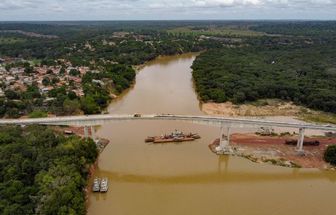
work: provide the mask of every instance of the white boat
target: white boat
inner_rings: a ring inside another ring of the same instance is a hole
[[[104,193],[108,191],[108,179],[107,178],[103,178],[101,181],[100,186],[100,192]]]
[[[93,184],[92,191],[95,192],[99,192],[100,190],[100,186],[101,182],[100,178],[95,178],[93,182]]]

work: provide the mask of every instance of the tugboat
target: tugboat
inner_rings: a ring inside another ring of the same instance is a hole
[[[93,184],[92,191],[95,192],[99,192],[100,190],[100,185],[101,181],[100,178],[95,178],[93,182]]]
[[[201,138],[197,133],[193,133],[185,134],[183,132],[176,130],[175,131],[168,135],[154,136],[150,136],[145,139],[145,142],[160,143],[177,142],[194,141],[195,139],[199,139]]]
[[[100,188],[100,192],[102,193],[106,193],[108,190],[108,179],[107,178],[103,178],[101,181]]]

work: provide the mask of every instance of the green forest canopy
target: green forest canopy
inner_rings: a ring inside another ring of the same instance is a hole
[[[307,48],[293,47],[279,47],[271,48],[260,46],[237,48],[226,48],[210,50],[200,55],[195,61],[193,65],[193,74],[196,84],[196,88],[202,100],[206,101],[242,103],[267,98],[276,98],[289,101],[315,109],[330,112],[336,113],[336,50],[335,45],[327,45],[325,46],[311,46]]]
[[[75,137],[71,137],[67,138],[62,135],[56,134],[50,129],[44,126],[31,126],[26,128],[16,127],[0,127],[0,214],[4,215],[23,214],[86,214],[84,187],[86,186],[88,173],[88,167],[96,160],[98,152],[95,143],[91,140],[86,141]]]

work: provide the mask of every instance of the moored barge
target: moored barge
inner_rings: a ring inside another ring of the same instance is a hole
[[[170,134],[167,135],[167,134],[159,136],[155,136],[147,137],[144,142],[160,143],[179,142],[193,141],[197,139],[200,139],[200,137],[197,133],[193,133],[185,134],[182,132],[176,130]]]
[[[93,182],[92,191],[95,192],[99,192],[100,190],[100,186],[101,182],[100,178],[95,178]]]
[[[100,192],[103,193],[107,192],[108,190],[108,179],[107,178],[103,178],[101,181],[100,188]]]

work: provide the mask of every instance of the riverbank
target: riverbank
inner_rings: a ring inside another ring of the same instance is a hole
[[[254,134],[240,134],[236,133],[231,135],[231,139],[230,142],[234,150],[234,155],[244,157],[254,162],[261,163],[269,163],[275,165],[290,167],[315,168],[322,169],[331,169],[332,167],[324,161],[323,156],[324,152],[328,145],[336,143],[336,137],[308,137],[304,139],[307,141],[320,141],[320,146],[304,146],[304,155],[299,155],[295,146],[285,144],[285,140],[297,140],[298,136],[261,136]],[[215,149],[219,144],[219,139],[217,139],[208,146],[212,152],[216,153]]]
[[[90,196],[92,184],[92,179],[98,167],[98,163],[99,157],[110,142],[109,140],[104,138],[98,137],[94,140],[98,150],[98,156],[94,163],[88,167],[87,183],[85,189],[84,187],[84,192],[86,205],[86,209],[88,209],[89,196]],[[65,127],[61,126],[57,126],[53,128],[58,132],[63,133],[69,132],[68,133],[70,134],[64,134],[67,135],[75,135],[84,138],[84,127],[66,126]],[[92,133],[91,129],[89,129],[88,134],[91,135]]]
[[[311,110],[311,109],[296,105],[291,102],[287,102],[279,100],[273,99],[264,99],[248,104],[236,105],[230,102],[220,103],[216,103],[210,102],[201,104],[201,110],[208,115],[223,116],[235,117],[242,116],[247,117],[284,116],[296,118],[303,121],[319,123],[325,123],[336,124],[336,115],[319,111]]]

